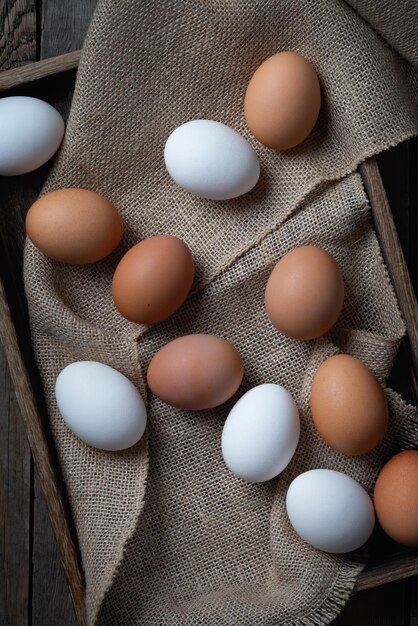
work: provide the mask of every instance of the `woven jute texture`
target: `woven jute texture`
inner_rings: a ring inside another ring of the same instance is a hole
[[[322,467],[344,471],[370,490],[380,467],[394,452],[418,443],[416,413],[389,389],[390,428],[382,444],[373,453],[357,458],[344,457],[327,447],[313,429],[309,413],[309,390],[313,374],[325,358],[341,349],[362,358],[385,383],[404,328],[371,223],[370,208],[356,167],[363,159],[417,133],[417,70],[350,6],[338,0],[193,0],[125,1],[101,0],[85,44],[65,140],[43,192],[74,185],[98,191],[113,201],[123,216],[126,232],[121,246],[108,259],[90,266],[70,267],[49,261],[28,242],[25,254],[25,277],[35,353],[43,380],[51,424],[72,507],[86,575],[89,623],[117,626],[245,626],[328,624],[344,605],[365,562],[368,549],[346,556],[329,555],[312,549],[295,535],[286,517],[284,503],[287,487],[294,476],[308,469]],[[66,428],[54,402],[54,382],[59,371],[71,361],[93,359],[116,367],[136,384],[148,403],[148,434],[132,449],[119,453],[103,452],[84,445]],[[220,438],[224,420],[237,397],[251,387],[267,381],[282,384],[291,391],[300,408],[302,428],[300,444],[290,466],[276,479],[258,486],[242,482],[228,472],[221,459]],[[332,253],[342,269],[347,290],[343,312],[332,334],[315,342],[295,342],[284,337],[271,326],[263,306],[264,287],[271,268],[285,252],[301,244],[317,244]],[[263,147],[250,136],[243,118],[243,98],[249,78],[263,59],[282,49],[296,50],[312,61],[320,77],[323,101],[319,122],[308,141],[289,152],[278,153]],[[177,187],[165,171],[162,147],[174,127],[195,118],[215,119],[233,127],[249,140],[259,154],[262,174],[254,190],[238,199],[220,203],[196,198]],[[231,401],[215,410],[192,413],[176,410],[151,397],[143,377],[152,354],[172,338],[196,331],[224,336],[238,348],[246,365],[243,385]],[[111,276],[124,251],[144,237],[167,232],[183,238],[193,251],[198,273],[192,293],[176,316],[150,329],[129,323],[116,312],[111,299]]]

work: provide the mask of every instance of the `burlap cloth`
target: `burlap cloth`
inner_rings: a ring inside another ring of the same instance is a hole
[[[35,352],[43,380],[53,432],[71,502],[86,575],[88,622],[123,626],[146,625],[258,626],[326,624],[341,610],[364,564],[364,554],[337,556],[318,552],[299,539],[290,527],[283,505],[287,487],[294,476],[310,468],[324,467],[345,471],[370,490],[381,464],[397,450],[414,445],[418,439],[416,414],[389,390],[390,428],[382,444],[371,454],[357,458],[343,457],[323,444],[312,427],[309,412],[309,389],[312,376],[321,361],[340,348],[362,358],[384,382],[405,329],[371,224],[370,208],[356,167],[366,157],[411,136],[418,131],[416,54],[409,38],[397,51],[348,4],[334,0],[146,0],[100,1],[85,44],[65,141],[44,191],[75,185],[99,191],[113,201],[123,216],[126,231],[121,247],[109,258],[92,266],[72,267],[50,262],[29,243],[26,248],[25,275]],[[102,452],[85,445],[69,432],[56,408],[53,391],[56,375],[66,364],[79,359],[92,359],[112,365],[132,379],[148,402],[149,432],[139,445],[122,453]],[[227,471],[221,458],[220,435],[229,409],[243,391],[264,381],[285,385],[299,402],[303,430],[296,455],[284,474],[266,484],[243,483]],[[330,251],[341,266],[346,284],[345,308],[333,334],[316,342],[295,342],[280,335],[269,323],[263,305],[263,290],[272,266],[286,251],[300,244],[316,244]],[[250,137],[243,118],[243,97],[250,76],[263,59],[282,49],[297,50],[313,62],[321,80],[323,100],[319,123],[308,141],[294,150],[281,154],[262,147]],[[255,190],[234,201],[218,202],[196,199],[176,186],[164,169],[163,148],[167,136],[177,125],[194,118],[210,118],[230,125],[248,138],[260,157],[262,175]],[[237,396],[218,409],[196,413],[175,410],[151,397],[144,384],[144,373],[154,352],[175,336],[195,332],[216,333],[233,342],[245,361],[245,379]],[[118,315],[111,301],[111,275],[123,253],[142,238],[166,232],[182,237],[192,249],[198,270],[194,291],[176,316],[152,329],[131,324]],[[393,4],[408,26],[418,5],[413,1]],[[403,41],[399,27],[389,43]],[[381,3],[383,17],[391,10],[389,1]],[[380,31],[384,36],[390,28],[383,18]]]

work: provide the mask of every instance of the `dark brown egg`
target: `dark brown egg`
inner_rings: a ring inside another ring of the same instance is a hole
[[[161,235],[146,239],[130,249],[121,260],[117,267],[113,278],[112,293],[115,305],[121,314],[130,321],[143,324],[152,324],[162,321],[171,315],[182,305],[188,294],[192,285],[194,276],[194,262],[190,251],[186,244],[176,237],[168,235]]]
[[[147,374],[147,381],[152,393],[168,404],[182,409],[195,410],[209,409],[224,403],[236,392],[241,383],[243,376],[243,361],[234,346],[224,339],[213,335],[195,334],[177,338],[166,345],[154,356],[149,366]]]

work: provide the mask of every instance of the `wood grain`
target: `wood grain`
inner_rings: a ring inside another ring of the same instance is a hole
[[[26,431],[46,501],[52,525],[60,547],[61,554],[76,612],[80,624],[85,624],[84,586],[77,554],[73,538],[71,534],[66,511],[61,494],[63,486],[58,483],[55,465],[52,461],[46,438],[46,425],[42,421],[29,381],[29,377],[20,350],[7,302],[3,285],[0,281],[0,339],[7,355],[11,376],[21,411]]]
[[[26,624],[31,614],[31,552],[32,488],[33,468],[31,454],[3,350],[1,348],[0,353],[0,555],[1,559],[0,578],[0,622],[6,626],[13,624]],[[0,69],[16,67],[36,59],[36,17],[34,0],[0,0]],[[11,235],[10,245],[15,242],[14,236],[10,233],[11,227],[9,225],[1,229],[1,239]],[[6,208],[2,202],[2,212]]]
[[[32,82],[52,76],[77,68],[80,57],[80,51],[78,50],[63,55],[35,62],[25,66],[11,69],[0,74],[0,92],[14,89]]]
[[[33,539],[33,548],[32,555],[33,561],[32,584],[32,624],[41,626],[46,625],[76,626],[76,619],[66,580],[63,574],[63,568],[58,549],[56,539],[53,533],[47,509],[37,475],[35,473],[34,488]]]
[[[6,69],[24,64],[32,61],[36,59],[36,4],[35,0],[0,0],[0,69]]]
[[[374,566],[369,566],[359,577],[355,589],[356,593],[395,581],[418,575],[418,554],[416,550],[409,553],[405,553],[400,557],[392,559],[388,557],[387,561]]]
[[[2,558],[2,566],[0,570],[0,623],[5,625],[10,624],[24,624],[30,611],[30,596],[31,556],[30,552],[31,492],[32,465],[29,447],[7,367],[3,350],[0,347],[0,554]]]
[[[41,31],[42,35],[40,48],[41,52],[41,59],[43,59],[76,50],[82,46],[97,0],[50,0],[42,3]]]

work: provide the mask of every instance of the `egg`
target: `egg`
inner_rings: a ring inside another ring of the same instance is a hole
[[[194,275],[194,264],[191,252],[185,243],[176,237],[167,235],[161,235],[148,238],[131,248],[120,261],[113,276],[112,293],[115,305],[121,314],[130,321],[143,324],[152,324],[162,321],[171,315],[183,304],[192,286]]]
[[[344,284],[341,272],[336,262],[326,251],[314,246],[303,246],[292,250],[282,257],[275,266],[267,282],[265,293],[265,304],[267,313],[274,326],[285,335],[294,339],[303,340],[308,340],[320,337],[332,327],[339,317],[344,302]]]
[[[286,498],[286,508],[290,523],[298,535],[309,544],[320,550],[336,554],[350,552],[359,548],[368,540],[374,530],[375,518],[373,505],[370,497],[361,485],[349,476],[337,471],[326,469],[314,469],[298,475],[289,486]]]
[[[0,98],[0,176],[15,176],[30,172],[38,168],[49,160],[58,149],[63,139],[65,128],[64,122],[58,111],[47,103],[39,99],[25,96],[13,96]]]
[[[221,443],[223,459],[231,472],[243,480],[255,483],[267,481],[278,475],[290,463],[299,441],[300,426],[298,409],[290,393],[283,387],[276,384],[268,383],[257,386],[251,389],[242,396],[234,406],[227,417],[223,430]]]
[[[359,360],[349,355],[337,354],[326,359],[318,369],[312,381],[310,401],[312,418],[317,430],[326,443],[334,449],[344,454],[354,456],[368,453],[380,443],[386,432],[388,423],[388,408],[386,398],[383,390],[373,373]]]
[[[148,384],[153,394],[168,404],[181,409],[194,410],[201,410],[215,407],[227,401],[237,390],[241,383],[243,376],[243,362],[237,350],[225,339],[213,335],[196,334],[179,337],[173,340],[156,353],[149,365],[147,373]]]
[[[66,424],[74,434],[86,443],[101,450],[116,451],[131,447],[141,439],[146,426],[146,410],[140,393],[130,380],[113,368],[101,363],[92,361],[78,361],[70,364],[61,371],[56,379],[55,394],[58,408]]]
[[[246,122],[253,135],[264,145],[275,150],[286,150],[299,144],[305,140],[315,126],[320,111],[321,99],[320,85],[315,70],[309,61],[301,55],[291,51],[286,51],[274,55],[265,60],[256,71],[250,81],[246,92],[244,106]]]
[[[100,260],[110,254],[120,242],[123,234],[123,222],[117,210],[113,204],[99,193],[79,188],[66,188],[53,191],[39,198],[30,208],[26,217],[26,232],[33,244],[44,254],[54,260],[69,264],[89,264]]]
[[[413,548],[418,548],[418,450],[408,450],[397,454],[386,463],[378,476],[374,490],[374,502],[377,518],[384,531],[394,540],[406,546]]]
[[[164,156],[166,166],[169,174],[178,185],[193,195],[214,200],[226,200],[240,196],[251,190],[257,183],[260,172],[258,157],[247,141],[233,129],[219,122],[210,120],[192,120],[176,128],[170,135],[165,145]]]

